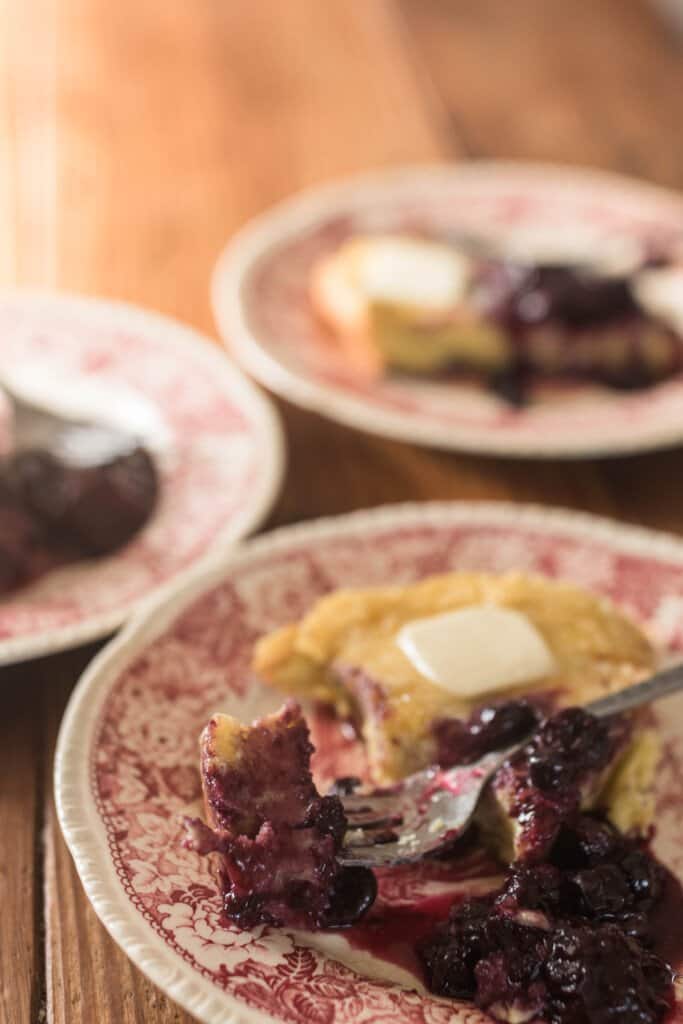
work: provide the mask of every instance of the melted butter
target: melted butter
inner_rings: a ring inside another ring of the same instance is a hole
[[[458,697],[470,699],[552,675],[556,668],[555,660],[544,639],[530,620],[518,611],[490,604],[471,606],[455,611],[408,622],[399,632],[396,638],[398,646],[420,674]]]

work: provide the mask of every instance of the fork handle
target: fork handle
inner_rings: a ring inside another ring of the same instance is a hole
[[[592,702],[586,705],[586,710],[599,717],[607,716],[623,712],[683,690],[683,662],[659,672],[642,682],[638,683],[623,690]]]

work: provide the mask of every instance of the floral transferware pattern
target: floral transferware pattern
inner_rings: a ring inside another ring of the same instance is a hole
[[[249,674],[252,643],[264,631],[295,617],[326,591],[342,585],[414,580],[428,573],[466,567],[497,571],[516,568],[572,579],[614,599],[651,627],[674,654],[683,652],[683,543],[584,517],[498,505],[422,505],[367,513],[278,532],[251,543],[209,582],[200,576],[188,596],[181,594],[131,629],[102,656],[80,685],[61,732],[57,762],[57,797],[62,824],[88,891],[105,922],[143,968],[200,1019],[247,1021],[268,1017],[291,1024],[403,1021],[419,1024],[486,1021],[478,1011],[439,1000],[393,983],[370,961],[363,967],[323,954],[309,936],[264,927],[248,933],[221,920],[220,901],[205,861],[179,847],[179,817],[198,809],[197,735],[210,713],[222,709],[249,720],[280,702]],[[660,719],[668,750],[659,781],[657,852],[683,878],[683,827],[678,802],[683,774],[683,702],[671,701]],[[396,873],[380,881],[383,900],[403,905],[447,886],[455,890],[485,884],[486,861],[475,854],[461,865]],[[316,771],[322,781],[362,765],[362,752],[323,715],[313,716]],[[148,937],[139,944],[125,940],[129,923]]]

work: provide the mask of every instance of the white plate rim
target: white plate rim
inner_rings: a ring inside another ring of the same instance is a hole
[[[521,524],[541,532],[561,531],[586,539],[610,541],[624,550],[639,554],[647,553],[683,566],[683,540],[671,534],[619,523],[602,516],[532,504],[455,501],[387,505],[284,527],[245,542],[227,555],[216,556],[211,564],[196,566],[172,591],[149,602],[92,661],[79,680],[71,696],[59,730],[53,775],[57,817],[87,896],[107,931],[145,975],[183,1008],[206,1024],[260,1024],[278,1019],[260,1010],[253,1009],[226,993],[220,993],[212,983],[184,963],[129,904],[105,855],[107,841],[90,792],[90,737],[114,678],[194,600],[227,577],[231,570],[252,559],[318,539],[361,534],[366,530],[403,525],[454,525],[470,523],[493,525]]]
[[[502,174],[529,181],[547,182],[550,177],[569,192],[573,182],[583,188],[589,185],[598,191],[627,190],[634,197],[663,203],[683,214],[683,196],[662,186],[613,172],[565,163],[481,160],[470,160],[459,163],[444,162],[377,169],[300,191],[256,216],[231,237],[213,268],[210,291],[214,316],[221,338],[243,368],[268,389],[303,408],[351,427],[389,438],[443,449],[510,457],[570,459],[629,454],[673,446],[683,440],[683,422],[680,427],[651,428],[647,433],[627,432],[606,442],[549,435],[530,441],[504,434],[492,437],[486,428],[413,421],[407,422],[400,412],[378,408],[344,389],[298,374],[280,363],[256,338],[249,327],[242,299],[245,281],[252,266],[273,246],[301,232],[341,204],[354,200],[354,207],[372,205],[373,197],[385,191],[416,193],[442,180],[494,179]]]
[[[261,436],[263,471],[254,499],[217,535],[208,551],[193,565],[153,589],[127,606],[90,617],[81,622],[15,638],[0,639],[0,667],[56,653],[97,640],[115,631],[121,624],[141,610],[150,601],[162,600],[175,589],[185,576],[214,558],[257,527],[268,513],[279,494],[286,466],[286,449],[283,430],[279,415],[272,402],[221,350],[209,336],[182,322],[154,310],[123,301],[103,299],[72,292],[17,288],[0,292],[0,304],[25,299],[38,308],[60,307],[105,316],[109,322],[131,327],[138,325],[144,330],[162,335],[169,345],[184,346],[196,358],[216,367],[216,372],[233,381],[244,400],[244,405]]]

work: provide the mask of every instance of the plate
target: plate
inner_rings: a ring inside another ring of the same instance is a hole
[[[518,411],[474,384],[394,376],[370,383],[355,376],[313,313],[307,296],[310,265],[355,232],[422,229],[439,233],[461,231],[489,235],[518,232],[521,238],[537,231],[609,227],[627,235],[665,240],[683,238],[683,197],[654,186],[605,173],[552,165],[475,162],[383,171],[307,192],[287,201],[253,221],[228,244],[215,268],[212,290],[214,312],[223,339],[243,367],[267,387],[306,408],[366,431],[425,445],[511,456],[570,457],[625,453],[673,444],[683,440],[683,374],[641,392],[625,393],[592,386],[537,386],[532,404]],[[667,286],[667,302],[683,312],[683,274]]]
[[[568,578],[617,600],[650,627],[657,640],[674,652],[683,652],[683,541],[571,513],[500,504],[455,504],[395,506],[284,529],[246,543],[228,559],[197,573],[170,597],[149,607],[96,658],[77,686],[62,724],[56,756],[55,783],[59,820],[87,894],[106,927],[135,963],[170,996],[206,1024],[252,1024],[270,1019],[293,1024],[348,1024],[399,1021],[409,1024],[480,1024],[487,1019],[477,1011],[415,991],[402,969],[350,949],[342,934],[314,936],[262,927],[251,933],[220,921],[220,903],[205,861],[179,847],[179,815],[196,812],[199,794],[197,735],[211,713],[223,709],[247,719],[277,705],[279,699],[249,674],[251,646],[259,635],[303,613],[318,596],[337,586],[411,581],[433,572],[463,568],[497,571],[515,568]],[[680,780],[683,769],[683,700],[672,698],[658,716],[668,750],[659,775],[656,850],[664,862],[683,878],[683,820],[680,814]],[[328,777],[356,765],[357,753],[351,740],[331,739],[323,720],[314,719],[318,774]],[[472,880],[418,875],[383,883],[383,897],[397,906],[432,892],[435,886],[472,887]]]
[[[76,646],[112,632],[149,597],[166,591],[190,568],[249,532],[269,510],[279,488],[285,460],[281,427],[269,401],[229,361],[215,343],[175,321],[126,305],[72,296],[21,292],[0,297],[0,371],[28,394],[60,409],[134,428],[154,454],[162,480],[161,502],[150,522],[126,547],[105,558],[66,566],[3,598],[0,604],[0,665]]]

